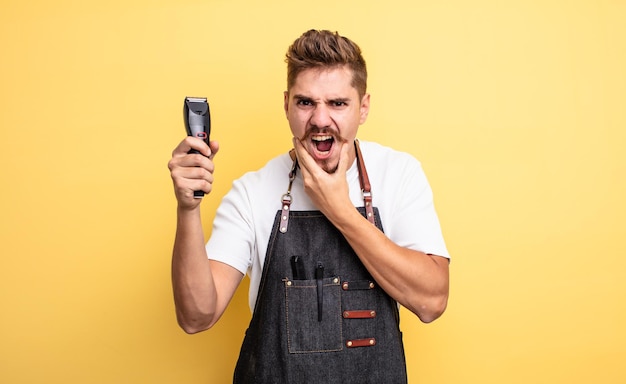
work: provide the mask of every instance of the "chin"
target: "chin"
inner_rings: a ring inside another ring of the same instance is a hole
[[[332,174],[336,172],[338,168],[338,161],[330,160],[325,160],[318,163],[318,165],[326,172],[330,174]]]

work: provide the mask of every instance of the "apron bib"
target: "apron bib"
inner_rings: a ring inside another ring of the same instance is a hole
[[[343,383],[407,383],[406,368],[397,303],[378,286],[343,236],[320,211],[289,211],[291,183],[295,177],[296,165],[294,160],[288,193],[283,198],[283,209],[277,212],[268,246],[254,312],[246,333],[234,374],[234,383]],[[378,209],[372,207],[367,175],[356,143],[361,186],[364,191],[365,205],[357,210],[382,230]]]

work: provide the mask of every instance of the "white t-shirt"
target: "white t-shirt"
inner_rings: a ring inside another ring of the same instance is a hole
[[[285,153],[271,160],[260,170],[247,173],[233,183],[232,189],[226,194],[216,212],[211,236],[206,246],[208,257],[227,264],[250,276],[249,306],[254,309],[269,239],[276,214],[281,208],[281,199],[288,189],[289,173],[293,164],[289,155]],[[371,186],[373,205],[378,208],[385,235],[400,246],[449,258],[433,203],[432,192],[419,161],[410,155],[375,143],[359,141]],[[291,189],[292,211],[317,210],[304,191],[300,172],[298,172]],[[355,161],[347,172],[350,198],[355,207],[364,206]]]

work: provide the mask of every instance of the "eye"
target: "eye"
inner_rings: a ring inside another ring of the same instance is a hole
[[[329,100],[328,105],[333,108],[337,109],[341,109],[346,108],[349,104],[349,100],[345,98],[339,98],[335,99]]]
[[[311,106],[313,105],[313,101],[309,99],[298,99],[296,102],[297,105],[304,106]]]

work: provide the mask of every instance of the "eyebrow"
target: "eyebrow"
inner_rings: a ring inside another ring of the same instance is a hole
[[[337,98],[329,100],[330,102],[335,103],[339,102],[346,103],[347,103],[351,100],[348,98]]]
[[[350,100],[350,98],[344,97],[340,97],[338,98],[334,98],[327,101],[327,102],[334,103],[340,102],[344,103],[348,103]],[[295,94],[293,97],[294,99],[299,100],[313,101],[315,100],[311,97],[299,94]]]

